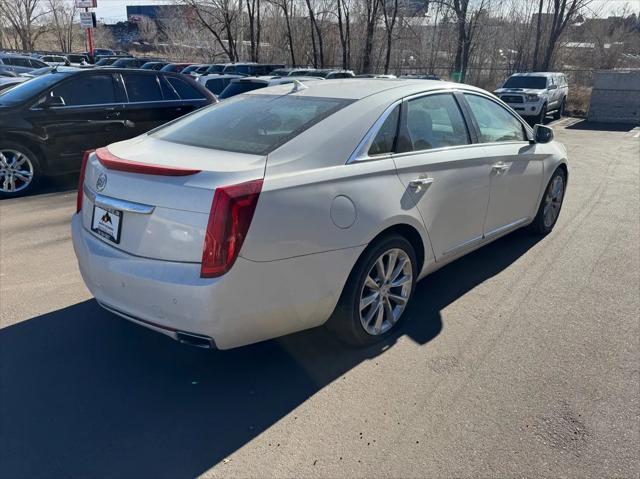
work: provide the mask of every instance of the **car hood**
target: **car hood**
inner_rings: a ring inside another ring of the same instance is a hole
[[[543,89],[537,89],[515,88],[500,88],[494,91],[495,94],[513,93],[536,94],[540,94],[546,91]]]

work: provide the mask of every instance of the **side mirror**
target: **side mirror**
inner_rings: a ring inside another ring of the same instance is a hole
[[[534,127],[534,139],[535,143],[542,143],[542,144],[551,142],[554,138],[553,128],[548,127],[537,123]]]
[[[548,88],[550,90],[554,90],[558,88],[559,87],[555,84],[551,84],[553,85],[549,85]]]
[[[48,96],[42,104],[42,107],[46,109],[50,108],[61,107],[65,106],[66,104],[63,98],[59,96]]]

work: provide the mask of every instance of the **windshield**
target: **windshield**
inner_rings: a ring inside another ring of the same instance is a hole
[[[513,76],[508,79],[503,86],[503,88],[512,88],[535,89],[546,89],[546,77],[536,76]]]
[[[29,72],[20,74],[20,76],[29,77],[29,78],[42,75],[48,73],[52,71],[53,67],[44,67],[42,68],[36,69]]]
[[[284,95],[241,95],[232,99],[211,106],[151,132],[150,136],[167,141],[194,146],[241,153],[265,155],[279,147],[315,124],[349,104],[352,100]]]
[[[263,88],[267,86],[267,82],[239,81],[235,81],[237,82],[232,82],[220,93],[219,98],[222,99],[229,98],[239,94],[258,89]]]
[[[30,99],[38,94],[43,93],[48,88],[65,77],[58,74],[46,74],[26,81],[4,92],[0,93],[0,105],[15,105]]]

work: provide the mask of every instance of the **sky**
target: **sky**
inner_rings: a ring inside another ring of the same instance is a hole
[[[119,21],[126,20],[126,5],[168,4],[177,2],[168,0],[97,0],[98,6],[95,11],[98,19],[105,23],[114,23]],[[632,10],[640,13],[640,0],[595,0],[593,6],[594,11],[602,11],[604,16],[608,15],[620,10],[627,3]],[[526,1],[534,1],[532,0],[523,0]]]

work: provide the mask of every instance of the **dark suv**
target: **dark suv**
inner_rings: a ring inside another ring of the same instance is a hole
[[[59,71],[40,76],[0,93],[0,198],[23,195],[35,189],[42,176],[68,173],[79,170],[84,151],[140,135],[153,128],[215,101],[215,97],[205,88],[184,75],[144,70],[116,69],[90,69],[92,70]]]

